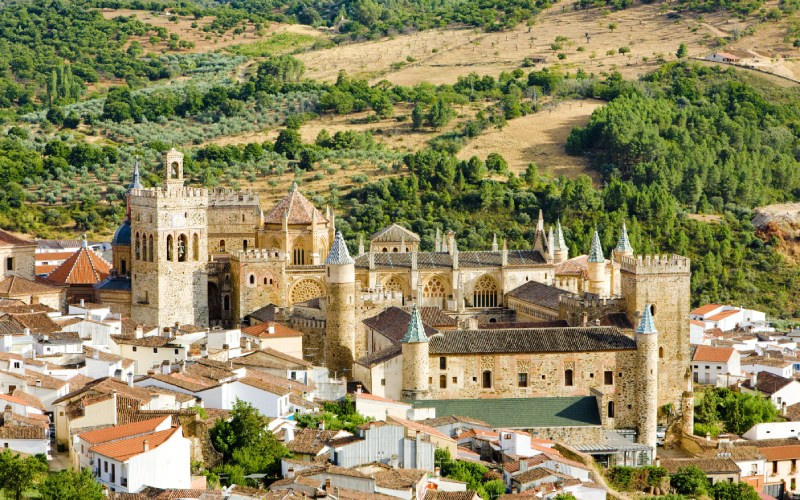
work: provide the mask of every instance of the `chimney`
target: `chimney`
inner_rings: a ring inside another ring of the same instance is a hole
[[[31,333],[31,332],[30,328],[26,328],[28,327],[24,328],[24,335],[30,335]]]
[[[390,467],[395,468],[399,467],[399,459],[398,455],[395,453],[391,455],[389,463]]]
[[[4,409],[3,415],[3,419],[4,419],[3,425],[11,425],[13,417],[12,416],[12,406],[10,405],[6,405]]]
[[[136,339],[140,339],[143,338],[143,329],[142,325],[137,325],[135,328],[134,335]]]
[[[46,335],[42,335],[42,342],[47,343],[49,340],[49,335],[45,334]]]
[[[145,452],[149,451],[149,440],[145,439],[143,442],[143,451]]]
[[[711,436],[710,432],[707,432],[706,435],[706,441],[711,441]]]
[[[528,463],[526,459],[522,459],[524,460],[520,460],[519,465],[519,472],[524,472],[528,470]]]
[[[339,489],[340,488],[336,487],[334,489],[334,494],[333,496],[338,499],[339,497]]]
[[[361,394],[362,392],[362,384],[358,383],[357,385],[356,383],[356,391],[354,391],[358,394]]]
[[[92,355],[93,359],[99,359],[99,350],[95,349],[94,348]]]
[[[660,458],[656,456],[655,461],[655,466],[658,467],[660,466]]]
[[[129,372],[127,376],[128,381],[128,385],[131,387],[133,387],[134,376],[132,372]]]
[[[753,371],[750,376],[750,382],[751,388],[755,389],[757,385],[758,376],[758,372],[754,371]]]
[[[275,333],[275,329],[274,324],[270,324],[267,329],[267,333],[269,334],[273,334]]]
[[[325,429],[325,423],[323,419],[319,424],[319,429],[324,431]]]
[[[80,301],[80,307],[83,308],[85,306],[85,302],[83,298],[81,298]]]
[[[287,426],[284,430],[284,441],[285,443],[289,443],[294,440],[294,430],[291,426]]]
[[[35,381],[35,385],[36,387],[40,387],[42,386],[42,382],[41,379],[36,379]]]
[[[325,480],[324,487],[325,491],[329,491],[331,488],[331,480],[330,478],[326,478]]]
[[[587,326],[588,322],[588,314],[587,312],[583,312],[582,315],[582,322],[581,320],[582,326]]]

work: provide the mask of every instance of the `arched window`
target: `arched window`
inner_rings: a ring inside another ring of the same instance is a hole
[[[615,406],[614,401],[609,401],[607,404],[607,417],[610,418],[614,418],[615,414]]]
[[[490,389],[492,386],[492,372],[489,370],[484,370],[482,374],[482,388],[486,389]]]
[[[168,235],[167,238],[166,244],[167,256],[167,261],[172,261],[173,259],[173,239],[172,235]]]
[[[148,239],[148,251],[149,261],[153,263],[154,255],[154,246],[153,237],[151,234]]]
[[[140,246],[139,233],[136,233],[135,240],[135,259],[137,260],[141,260],[141,253]]]
[[[266,285],[268,284],[268,278],[265,276],[263,279],[263,284]]]
[[[498,302],[497,298],[498,294],[498,290],[496,282],[489,275],[484,275],[476,283],[473,293],[473,307],[498,307]]]
[[[565,370],[564,375],[565,386],[573,386],[573,370],[569,369]]]
[[[664,351],[663,346],[660,346],[659,349],[658,354],[659,358],[663,358],[664,356]]]
[[[177,250],[178,260],[180,262],[185,262],[187,259],[187,237],[185,234],[181,234],[178,238]]]
[[[398,253],[398,248],[396,247],[395,246],[392,250],[393,253]]]
[[[382,253],[388,253],[388,248],[384,247],[382,250]]]
[[[171,165],[171,179],[175,179],[179,178],[179,166],[178,162],[173,162]]]
[[[198,234],[194,233],[192,241],[192,246],[193,260],[198,261],[199,259],[199,238]]]
[[[146,235],[142,234],[142,260],[148,260],[152,261],[152,254],[151,256],[147,249],[146,242],[147,242]]]
[[[226,247],[225,240],[220,240],[219,245],[219,252],[226,252]]]
[[[125,259],[121,259],[120,264],[120,274],[124,275],[127,274],[127,263]]]
[[[446,389],[447,387],[447,376],[443,374],[444,375],[440,375],[439,380],[439,385],[441,389]]]
[[[248,240],[244,239],[246,240],[243,240],[243,250],[245,250],[246,251],[248,247]]]
[[[223,298],[223,309],[226,311],[230,310],[230,297],[229,295],[225,295]]]
[[[255,285],[255,276],[254,274],[250,274],[249,277],[249,284],[251,285]]]
[[[293,247],[293,265],[305,265],[305,252],[304,243],[301,238],[297,238],[294,242]]]

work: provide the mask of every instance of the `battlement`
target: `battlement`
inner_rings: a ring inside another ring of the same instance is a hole
[[[227,188],[216,188],[209,191],[209,205],[259,205],[259,195],[250,190],[244,191],[237,191]]]
[[[247,250],[241,250],[236,252],[231,255],[233,259],[243,263],[248,262],[263,262],[286,261],[286,254],[282,251],[278,251],[277,257],[274,250],[271,251],[267,249],[249,249]]]
[[[559,298],[560,305],[570,310],[577,310],[613,307],[619,307],[623,300],[619,297],[601,297],[595,294],[587,293],[583,295],[560,295]]]
[[[131,198],[134,199],[138,197],[143,198],[159,199],[168,198],[208,198],[208,190],[204,188],[190,187],[186,186],[179,188],[169,188],[162,186],[163,187],[144,188],[131,190]]]
[[[399,291],[387,291],[379,289],[367,289],[361,291],[361,303],[369,307],[378,307],[403,306],[403,294]]]
[[[690,273],[690,259],[676,254],[652,255],[631,257],[631,256],[622,257],[620,262],[621,270],[625,272],[637,274],[647,274]]]

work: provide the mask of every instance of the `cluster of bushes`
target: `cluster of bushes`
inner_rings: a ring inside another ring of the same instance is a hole
[[[480,464],[451,458],[449,450],[442,448],[436,448],[434,456],[434,461],[440,469],[441,475],[448,478],[467,483],[467,489],[477,492],[483,499],[490,500],[498,498],[505,493],[505,485],[500,474],[489,470],[488,468]]]
[[[657,466],[634,467],[624,466],[615,466],[610,468],[606,471],[606,475],[612,487],[619,491],[637,491],[658,494],[661,492],[665,492],[669,484],[669,475],[665,468]]]
[[[695,421],[694,434],[704,436],[708,433],[715,437],[724,430],[739,435],[744,433],[758,423],[775,421],[778,416],[778,411],[769,399],[757,394],[736,392],[724,387],[705,390],[702,401],[695,407]]]

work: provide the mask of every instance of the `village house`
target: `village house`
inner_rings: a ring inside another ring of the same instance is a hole
[[[251,341],[257,349],[271,349],[299,359],[303,359],[303,333],[288,327],[280,323],[269,321],[243,328],[241,331],[242,338]]]
[[[769,372],[754,372],[749,379],[742,383],[741,388],[743,392],[755,393],[759,393],[768,397],[779,411],[785,411],[786,407],[793,405],[800,402],[800,382],[792,378],[788,378],[775,375]]]
[[[729,347],[715,347],[703,345],[699,345],[696,349],[692,361],[692,371],[694,383],[713,385],[729,386],[742,376],[740,361],[741,357],[738,351]]]

